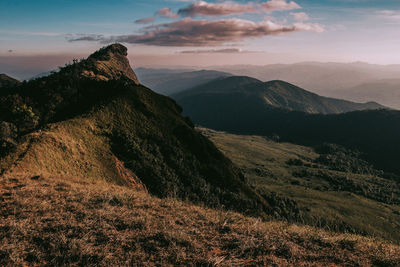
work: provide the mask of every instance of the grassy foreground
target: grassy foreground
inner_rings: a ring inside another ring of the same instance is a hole
[[[42,177],[22,175],[0,178],[0,266],[57,266],[66,265],[85,266],[89,265],[104,266],[130,265],[149,266],[166,266],[173,265],[196,266],[347,266],[400,266],[400,247],[376,240],[348,234],[335,234],[308,227],[301,227],[278,222],[264,222],[235,213],[208,209],[171,199],[161,199],[149,196],[146,192],[135,190],[101,181],[91,181],[73,178]]]

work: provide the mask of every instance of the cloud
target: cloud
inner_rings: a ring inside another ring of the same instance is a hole
[[[178,18],[179,16],[173,12],[170,8],[164,8],[156,12],[157,15],[168,18]]]
[[[309,15],[303,12],[299,12],[297,13],[290,13],[296,21],[305,21],[310,20],[310,17],[308,16]]]
[[[266,2],[258,4],[259,3],[250,2],[246,4],[240,4],[231,2],[217,3],[208,3],[204,1],[195,2],[188,6],[179,10],[178,14],[185,17],[194,17],[198,15],[209,16],[220,16],[236,14],[249,13],[256,13],[262,11],[267,12],[271,12],[281,10],[290,10],[302,8],[298,4],[292,1],[288,2],[285,0],[271,0]]]
[[[187,50],[178,52],[178,53],[183,54],[202,54],[219,53],[227,54],[242,53],[258,53],[257,51],[253,51],[243,50],[235,48],[227,48],[223,49],[219,49],[203,50]]]
[[[271,0],[260,4],[261,8],[263,8],[263,10],[267,12],[280,11],[290,10],[301,9],[301,6],[296,3],[297,2],[291,1],[287,2],[286,0]]]
[[[144,18],[136,20],[135,23],[140,24],[145,24],[150,23],[155,21],[155,18],[153,17],[147,17],[149,18]]]
[[[102,40],[106,38],[104,35],[90,34],[68,34],[67,36],[66,34],[66,38],[69,42],[82,41],[97,41]]]
[[[243,4],[231,3],[231,2],[215,4],[211,3],[208,3],[204,1],[199,1],[179,10],[178,14],[182,16],[186,16],[193,17],[197,15],[210,16],[216,16],[236,14],[245,13],[247,12],[252,13],[258,11],[253,3]]]
[[[300,22],[299,23],[295,23],[293,26],[298,30],[296,31],[305,31],[312,32],[321,33],[325,31],[324,27],[319,24],[308,23]]]
[[[10,49],[6,52],[11,53],[13,53],[13,51],[14,50]]]
[[[379,18],[385,19],[388,20],[392,20],[399,21],[400,19],[400,10],[380,10],[376,12]]]
[[[142,44],[158,46],[176,46],[180,47],[201,46],[218,46],[234,42],[242,41],[247,38],[253,38],[271,35],[285,34],[300,31],[323,32],[324,28],[317,24],[297,23],[293,25],[284,25],[270,21],[265,21],[256,23],[248,20],[236,19],[230,19],[210,21],[206,20],[194,20],[190,18],[186,18],[175,22],[145,27],[142,35],[123,35],[107,37],[94,35],[80,36],[76,38],[68,38],[70,42],[79,41],[99,41],[103,43],[119,42],[135,44]]]

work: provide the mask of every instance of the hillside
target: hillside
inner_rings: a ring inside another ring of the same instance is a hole
[[[185,116],[186,114],[198,125],[217,130],[227,131],[232,133],[267,136],[274,136],[282,141],[316,147],[324,143],[338,144],[353,150],[361,151],[361,157],[375,166],[375,168],[400,175],[400,168],[397,161],[400,144],[397,139],[400,134],[400,112],[393,110],[373,110],[357,111],[339,114],[312,114],[275,107],[267,104],[264,98],[260,97],[257,90],[238,90],[231,94],[231,87],[229,87],[226,94],[223,89],[218,89],[214,94],[212,90],[204,92],[199,88],[174,96],[179,104],[183,107]],[[247,78],[241,81],[250,80],[252,85],[253,78]],[[247,85],[241,86],[237,88],[246,88]],[[264,83],[259,83],[262,88]]]
[[[229,73],[209,70],[192,71],[188,70],[179,70],[159,69],[155,69],[137,68],[136,71],[140,81],[143,85],[147,86],[157,92],[164,95],[170,95],[181,92],[196,86],[203,84],[221,77],[232,76]]]
[[[245,176],[261,195],[266,197],[274,195],[275,201],[287,199],[280,204],[281,210],[277,210],[276,218],[293,222],[300,223],[337,231],[363,234],[369,236],[378,236],[398,243],[400,239],[400,182],[381,177],[383,173],[373,169],[368,163],[359,159],[356,154],[337,146],[324,145],[315,150],[311,148],[287,143],[278,142],[259,136],[247,136],[237,135],[200,128],[201,132],[212,140],[222,152],[241,168]]]
[[[139,85],[135,74],[130,67],[127,58],[127,50],[123,45],[115,44],[97,51],[86,59],[72,64],[49,76],[24,83],[9,94],[1,95],[0,110],[1,132],[0,140],[3,147],[0,162],[0,174],[13,176],[22,173],[33,175],[61,175],[84,178],[88,180],[99,179],[146,189],[152,194],[161,197],[175,197],[213,207],[224,207],[260,216],[266,216],[270,208],[264,200],[247,185],[242,175],[228,159],[207,139],[193,129],[193,125],[188,119],[181,116],[181,108],[171,99],[157,94],[143,86]]]
[[[0,88],[6,88],[16,86],[21,83],[17,80],[13,78],[8,76],[5,74],[0,74]]]
[[[221,78],[180,93],[172,95],[183,107],[188,114],[199,105],[207,106],[209,102],[224,102],[224,105],[232,105],[232,107],[237,105],[252,106],[259,109],[280,108],[290,110],[301,111],[311,113],[331,114],[348,112],[357,110],[376,109],[385,108],[377,103],[370,102],[363,104],[342,100],[323,97],[307,91],[289,83],[281,81],[262,82],[256,79],[244,76],[232,76],[234,77]]]
[[[27,176],[15,176],[0,179],[0,266],[195,266],[387,266],[398,266],[400,262],[400,247],[375,239],[346,234],[338,234],[307,227],[303,227],[277,222],[264,222],[235,213],[208,209],[171,199],[158,199],[132,189],[98,181],[88,181],[82,178],[45,176],[35,177]]]

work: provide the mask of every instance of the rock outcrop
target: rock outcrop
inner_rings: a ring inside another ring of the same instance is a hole
[[[137,84],[139,84],[137,77],[130,65],[127,56],[127,48],[120,44],[113,44],[103,48],[89,56],[85,63],[85,69],[82,70],[81,74],[86,77],[93,78],[97,80],[101,80],[106,81],[108,80],[119,79],[123,76],[125,76],[133,81]]]

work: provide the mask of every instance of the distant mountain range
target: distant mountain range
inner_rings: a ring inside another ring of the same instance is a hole
[[[212,66],[207,69],[222,72],[221,75],[212,75],[203,79],[201,76],[208,73],[213,74],[209,71],[197,72],[195,68],[189,69],[143,69],[139,68],[137,72],[141,81],[152,88],[155,86],[157,91],[163,94],[171,94],[186,90],[205,82],[210,81],[217,76],[226,77],[226,73],[233,75],[253,77],[262,81],[281,80],[291,83],[323,96],[336,98],[359,102],[377,102],[383,105],[400,110],[400,82],[398,78],[400,75],[400,65],[376,65],[364,63],[328,63],[305,62],[293,64],[275,64],[263,66],[245,65],[223,66]],[[193,80],[184,78],[191,71]],[[163,84],[167,85],[163,90]]]
[[[276,80],[283,80],[297,85],[313,92],[323,95],[341,89],[351,88],[363,84],[373,82],[384,79],[398,79],[400,76],[400,65],[376,65],[364,63],[330,63],[305,62],[293,64],[275,64],[263,66],[240,65],[236,66],[225,66],[209,67],[219,71],[225,71],[237,75],[254,77],[263,81]]]
[[[158,69],[153,69],[139,68],[135,70],[137,74],[141,83],[146,86],[153,89],[155,91],[164,95],[168,95],[175,94],[201,84],[206,83],[220,77],[232,76],[231,74],[224,72],[215,71],[211,70],[202,70],[198,71],[181,69],[182,70]]]
[[[325,93],[333,97],[337,97],[361,102],[374,100],[385,105],[396,109],[400,109],[400,79],[381,79],[383,80],[378,80],[361,84],[354,87],[342,89],[334,90]]]
[[[171,96],[183,106],[185,112],[189,114],[198,110],[202,110],[202,106],[206,107],[211,103],[221,103],[221,105],[232,105],[233,110],[237,105],[246,106],[252,109],[261,109],[280,108],[295,111],[302,111],[308,113],[335,114],[359,110],[380,109],[385,107],[374,102],[371,102],[363,104],[331,98],[323,97],[307,91],[292,84],[282,81],[278,81],[262,82],[256,79],[244,76],[231,76],[233,77],[221,78]]]

